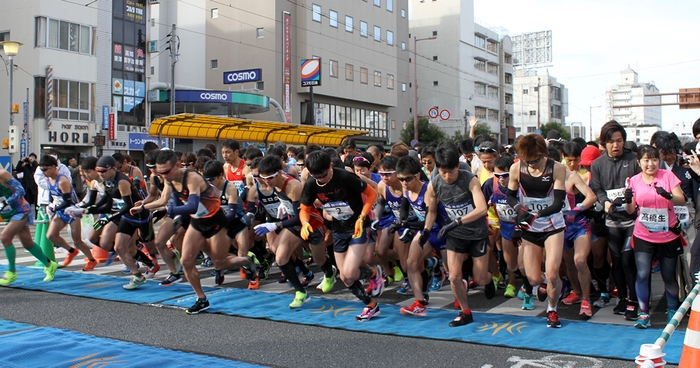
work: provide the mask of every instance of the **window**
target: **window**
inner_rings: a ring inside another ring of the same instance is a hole
[[[212,8],[211,11],[211,18],[214,19],[218,18],[219,16],[219,9],[217,8]]]
[[[438,56],[436,55],[434,55],[432,59],[434,60],[432,61],[437,61],[438,60]]]
[[[361,78],[360,82],[363,84],[368,84],[368,69],[366,68],[361,68],[360,70],[361,74]]]
[[[486,49],[491,52],[494,53],[498,53],[498,42],[490,40],[488,40],[486,45]]]
[[[508,73],[505,73],[504,80],[505,84],[513,84],[513,78],[512,74]]]
[[[353,19],[351,16],[347,16],[346,14],[345,21],[345,30],[348,32],[353,33]]]
[[[505,96],[505,104],[513,104],[513,95],[509,93],[506,93]]]
[[[499,115],[499,111],[497,110],[493,110],[489,109],[488,112],[488,120],[498,122]]]
[[[401,86],[401,88],[402,92],[406,92],[406,83],[402,83]]]
[[[312,6],[312,20],[316,22],[321,22],[322,15],[321,14],[322,10],[321,6],[314,4]]]
[[[386,0],[386,7],[387,11],[392,12],[393,12],[393,0]]]
[[[386,36],[387,40],[387,44],[392,46],[394,45],[393,36],[393,32],[388,30],[387,31]]]
[[[374,40],[378,42],[381,42],[381,28],[377,26],[374,26],[374,32],[373,37],[374,35]]]
[[[527,128],[527,132],[530,133],[534,133],[536,131],[536,127],[532,126],[528,126]]]
[[[535,110],[530,110],[529,113],[530,116],[535,116],[537,115],[537,111]]]
[[[381,0],[374,0],[374,5],[378,7],[381,7]]]
[[[512,64],[512,56],[513,55],[505,53],[507,54],[504,54],[504,62],[507,64]]]
[[[374,71],[374,86],[379,87],[381,87],[381,72],[379,71]]]
[[[260,91],[264,90],[264,81],[258,81],[257,83],[256,81],[256,86],[255,88]]]
[[[489,98],[493,99],[497,99],[499,98],[498,93],[499,95],[499,91],[498,87],[489,86],[488,88],[488,92]]]
[[[34,77],[34,118],[46,118],[46,103],[47,99],[46,92],[46,77]]]
[[[475,107],[475,116],[479,119],[486,119],[487,117],[487,109],[483,107]]]
[[[528,94],[528,89],[523,89],[523,94]]]
[[[533,91],[536,92],[538,92],[539,88],[540,87],[533,87]]]
[[[53,117],[59,119],[82,121],[92,121],[91,116],[91,108],[94,99],[91,92],[92,88],[91,83],[87,83],[75,81],[61,80],[54,79],[54,87],[53,96],[54,100]]]
[[[355,80],[354,79],[354,68],[352,64],[345,64],[345,76],[346,80],[351,81]]]
[[[154,75],[155,73],[155,67],[151,66],[150,69],[150,75]]]
[[[331,27],[337,28],[338,26],[338,14],[336,11],[332,10],[330,10],[329,13],[329,23]]]
[[[259,38],[264,38],[264,28],[262,27],[260,27],[256,29],[256,37]]]
[[[476,82],[474,83],[475,93],[477,93],[479,95],[486,95],[486,85],[482,83]]]
[[[496,64],[488,63],[487,66],[487,71],[489,74],[496,75],[498,74],[498,65]]]
[[[0,41],[3,41],[10,40],[10,33],[8,32],[0,32]],[[0,50],[3,50],[3,46],[1,44],[0,46]]]
[[[406,50],[406,44],[405,42],[401,42],[401,50],[404,51]]]
[[[92,55],[93,31],[94,27],[52,19],[44,17],[37,17],[35,20],[35,31],[36,35],[35,44],[36,47],[46,47],[60,49],[68,51]]]
[[[481,36],[475,34],[474,42],[474,46],[481,48],[485,48],[486,42],[485,38]]]
[[[435,31],[432,31],[432,34],[435,38],[438,34],[438,31],[437,30],[433,30]]]
[[[334,77],[337,78],[338,76],[338,62],[334,60],[330,60],[329,69],[330,77]]]
[[[401,17],[404,18],[406,17],[406,14],[405,9],[401,9]]]
[[[360,32],[362,37],[368,37],[368,25],[366,22],[362,21],[360,23]]]
[[[482,71],[486,71],[486,62],[483,60],[478,59],[474,59],[474,65],[475,69]]]
[[[433,81],[432,83],[434,87],[438,86],[439,84],[439,82],[437,81]]]
[[[387,126],[390,120],[387,113],[382,111],[358,108],[356,107],[322,103],[314,103],[314,110],[320,112],[323,126],[344,129],[361,129],[369,131],[368,136],[386,138],[388,135]],[[303,122],[308,107],[306,102],[301,102],[300,118]]]
[[[394,88],[394,76],[391,74],[387,74],[387,88],[393,90]]]
[[[210,61],[211,69],[217,69],[218,67],[218,59],[213,59]]]

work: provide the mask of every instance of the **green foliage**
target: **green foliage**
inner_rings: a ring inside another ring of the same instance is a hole
[[[418,125],[418,141],[425,144],[428,144],[433,142],[438,143],[447,140],[447,136],[443,130],[436,125],[430,124],[428,118],[422,117],[424,118],[419,118]],[[405,143],[409,145],[414,138],[414,129],[413,118],[407,123],[407,127],[401,131],[401,140]]]
[[[491,136],[493,133],[490,129],[489,125],[486,123],[479,123],[475,126],[474,131],[474,133],[475,137],[479,135],[485,134]]]
[[[550,122],[540,126],[540,129],[542,132],[543,137],[547,138],[547,133],[551,130],[558,130],[560,133],[563,140],[567,140],[567,141],[571,139],[570,132],[562,127],[559,123],[555,122]]]

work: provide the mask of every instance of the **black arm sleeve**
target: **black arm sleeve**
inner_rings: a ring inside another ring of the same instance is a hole
[[[248,201],[245,208],[245,212],[250,213],[255,213],[256,207],[254,201]]]
[[[554,202],[549,206],[538,212],[540,217],[544,217],[549,216],[561,211],[563,207],[566,194],[565,190],[558,190],[554,189]]]
[[[63,199],[62,203],[53,210],[55,211],[59,211],[64,209],[67,208],[73,204],[73,200],[71,194],[72,193],[63,193],[62,195],[62,199]]]
[[[399,222],[403,222],[407,220],[410,208],[410,204],[407,198],[403,197],[401,204]]]
[[[517,197],[518,192],[515,190],[507,189],[506,193],[507,199],[507,203],[513,208],[515,208],[519,204]]]
[[[134,204],[131,198],[131,195],[126,195],[128,196],[123,196],[122,199],[124,202],[124,207],[119,211],[117,215],[123,215],[128,214],[130,209],[133,208],[133,204]]]
[[[300,225],[301,223],[299,218],[300,208],[300,201],[296,201],[292,203],[296,215],[295,216],[281,222],[282,228],[287,228]]]
[[[694,170],[690,169],[688,169],[688,171],[692,179],[697,182],[700,182],[700,175],[697,174]]]
[[[113,200],[109,195],[105,194],[89,211],[88,213],[95,214],[99,214],[110,213],[112,209]]]
[[[97,191],[92,190],[90,189],[85,197],[87,200],[80,205],[81,208],[86,208],[94,204],[96,200],[97,196]]]
[[[406,228],[417,230],[423,230],[425,225],[425,222],[423,221],[417,221],[415,222],[408,222],[403,225]]]
[[[375,216],[375,219],[381,219],[384,213],[384,210],[386,205],[386,200],[379,195],[377,197],[377,203],[375,206],[374,212]]]

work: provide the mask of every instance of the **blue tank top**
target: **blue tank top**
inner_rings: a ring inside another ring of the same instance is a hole
[[[396,219],[400,219],[400,211],[403,195],[398,197],[393,195],[387,186],[385,188],[385,192],[386,204],[385,213],[390,212]],[[417,221],[417,217],[412,207],[409,210],[407,221],[412,222]]]
[[[229,181],[224,179],[224,185],[222,189],[220,197],[221,203],[221,207],[225,214],[227,214],[229,210],[228,207],[227,188],[228,190]],[[245,215],[244,210],[244,203],[242,197],[238,196],[236,215],[236,217],[242,221]]]
[[[411,200],[408,191],[405,192],[404,195],[408,200],[419,221],[425,221],[428,209],[427,205],[424,200],[425,192],[429,184],[428,182],[423,182],[423,185],[419,194],[415,201]],[[444,205],[438,201],[437,217],[433,225],[433,229],[437,228],[441,228],[445,223],[447,215]]]
[[[516,217],[514,209],[508,204],[507,199],[505,192],[507,188],[501,189],[497,179],[493,177],[493,189],[492,193],[491,200],[492,205],[495,209],[500,221],[502,222],[513,223]]]
[[[54,205],[59,206],[63,201],[63,197],[62,199],[63,193],[59,187],[59,181],[61,177],[66,177],[62,174],[59,174],[56,179],[52,185],[50,178],[48,181],[49,185],[49,191],[52,197],[52,202],[53,200]],[[79,202],[77,196],[72,186],[71,185],[71,190],[70,194],[73,202],[75,203]]]

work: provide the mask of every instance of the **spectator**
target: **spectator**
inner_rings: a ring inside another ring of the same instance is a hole
[[[23,158],[16,166],[16,174],[17,178],[25,189],[25,198],[32,207],[37,203],[37,185],[33,178],[37,167],[38,167],[37,157],[35,153],[31,153],[28,157]]]
[[[39,170],[35,170],[33,177],[36,183],[38,188],[37,203],[38,206],[46,206],[50,203],[49,186],[47,177],[45,176],[43,172]],[[52,149],[47,152],[48,155],[53,157],[57,160],[58,164],[57,169],[59,173],[67,177],[72,186],[72,176],[70,170],[65,165],[61,163],[59,157],[60,155],[58,151],[54,149]]]
[[[75,192],[79,199],[83,197],[85,193],[84,182],[80,173],[80,169],[79,169],[77,160],[73,157],[70,157],[68,161],[68,167],[71,172],[72,180],[72,184]]]

